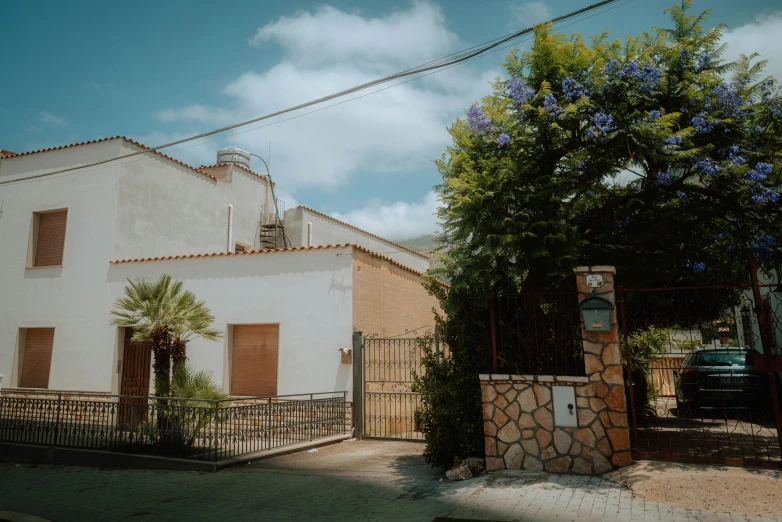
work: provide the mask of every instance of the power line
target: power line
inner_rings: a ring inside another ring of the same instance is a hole
[[[440,68],[388,86],[351,98],[294,116],[226,135],[218,139],[200,142],[186,147],[181,147],[173,149],[168,152],[175,152],[192,148],[219,141],[223,139],[255,131],[264,128],[296,119],[353,101],[358,100],[383,91],[432,75],[468,62],[476,59],[482,56],[486,56],[511,49],[514,46],[531,40],[534,38],[526,38],[515,42],[512,42],[510,46],[500,48],[480,56],[475,56],[464,61]],[[559,28],[564,28],[605,13],[609,11],[631,3],[636,0],[627,0],[622,3],[586,17],[583,17],[573,22],[559,26]]]
[[[386,77],[375,80],[285,109],[246,121],[230,125],[144,150],[120,156],[83,165],[1,182],[0,185],[30,180],[101,165],[135,156],[157,151],[161,149],[196,140],[302,109],[353,93],[398,79],[422,73],[451,67],[459,63],[467,61],[501,45],[533,31],[535,27],[528,27],[499,39],[483,46],[473,47]],[[618,0],[603,0],[552,19],[548,23],[557,23],[577,16],[617,1]]]

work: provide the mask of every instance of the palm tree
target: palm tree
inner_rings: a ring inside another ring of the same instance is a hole
[[[153,367],[155,378],[155,392],[157,396],[167,396],[170,390],[172,357],[176,369],[182,366],[186,358],[186,346],[189,341],[199,336],[212,340],[219,339],[223,334],[212,326],[214,318],[204,302],[197,299],[193,292],[183,291],[183,283],[172,279],[170,275],[164,274],[156,281],[149,281],[138,278],[134,281],[128,280],[128,284],[125,288],[125,296],[115,301],[115,309],[111,313],[114,317],[111,322],[112,326],[133,327],[132,341],[151,341],[153,354]]]
[[[198,336],[208,340],[217,340],[222,338],[223,332],[213,326],[214,318],[204,301],[199,300],[190,292],[184,292],[175,299],[174,306],[178,320],[172,326],[172,349],[171,353],[174,375],[183,366],[187,358],[186,353],[187,343]]]
[[[113,326],[133,328],[132,341],[151,342],[152,346],[156,396],[162,396],[167,394],[170,377],[171,326],[172,320],[170,302],[168,298],[174,285],[170,276],[165,275],[153,282],[137,278],[135,282],[128,279],[128,283],[124,290],[125,296],[115,301],[115,309],[111,313],[114,317],[111,322]]]

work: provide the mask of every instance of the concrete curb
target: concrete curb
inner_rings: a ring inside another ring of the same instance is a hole
[[[212,472],[246,463],[251,463],[340,442],[349,439],[350,435],[345,434],[254,453],[213,462],[178,458],[83,449],[7,443],[0,443],[0,461],[12,462],[95,467],[103,467],[137,469],[160,469],[180,471]]]
[[[47,519],[34,515],[22,513],[6,511],[0,511],[0,521],[6,520],[14,522],[54,522],[53,520]]]

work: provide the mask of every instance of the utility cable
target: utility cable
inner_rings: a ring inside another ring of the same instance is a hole
[[[398,73],[378,79],[279,111],[196,135],[121,156],[107,159],[78,166],[1,182],[0,185],[29,180],[96,166],[144,154],[213,135],[316,105],[394,80],[429,71],[446,68],[471,59],[514,39],[534,31],[534,27],[528,27],[499,39],[491,43],[478,48],[473,48],[456,53],[456,57],[449,59],[443,58]],[[563,21],[612,3],[619,0],[603,0],[552,19],[548,23],[555,23]]]
[[[185,147],[179,147],[171,150],[170,153],[188,149],[219,141],[223,139],[243,134],[296,119],[353,101],[358,100],[383,91],[432,75],[473,60],[480,56],[476,56],[467,60],[419,75],[370,92],[306,112],[291,117],[243,130],[239,132],[232,133],[217,139],[201,142]],[[564,28],[633,2],[634,0],[628,0],[618,5],[604,10],[600,12],[561,26],[559,28]],[[532,40],[534,38],[526,38],[512,43],[512,46],[497,49],[486,54],[487,55],[493,54],[510,49],[516,45]]]

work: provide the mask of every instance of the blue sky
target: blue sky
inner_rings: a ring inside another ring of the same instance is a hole
[[[587,0],[509,1],[349,1],[313,2],[223,1],[111,2],[84,0],[73,2],[5,2],[0,28],[0,61],[5,75],[0,85],[0,147],[17,152],[122,134],[151,146],[278,110],[449,54],[587,4]],[[440,179],[432,163],[450,142],[445,127],[473,102],[489,92],[488,82],[501,73],[502,51],[420,80],[310,115],[229,137],[212,138],[199,145],[167,149],[168,153],[196,166],[213,163],[217,148],[232,144],[265,156],[271,141],[271,165],[282,200],[309,205],[391,238],[404,239],[433,231],[435,198],[430,190]],[[776,0],[694,0],[694,11],[712,8],[711,23],[727,22],[732,53],[757,51],[771,60],[769,71],[782,78],[782,9]],[[655,25],[666,25],[668,0],[637,0],[562,28],[564,32],[592,33],[606,30],[617,37],[638,33]]]

